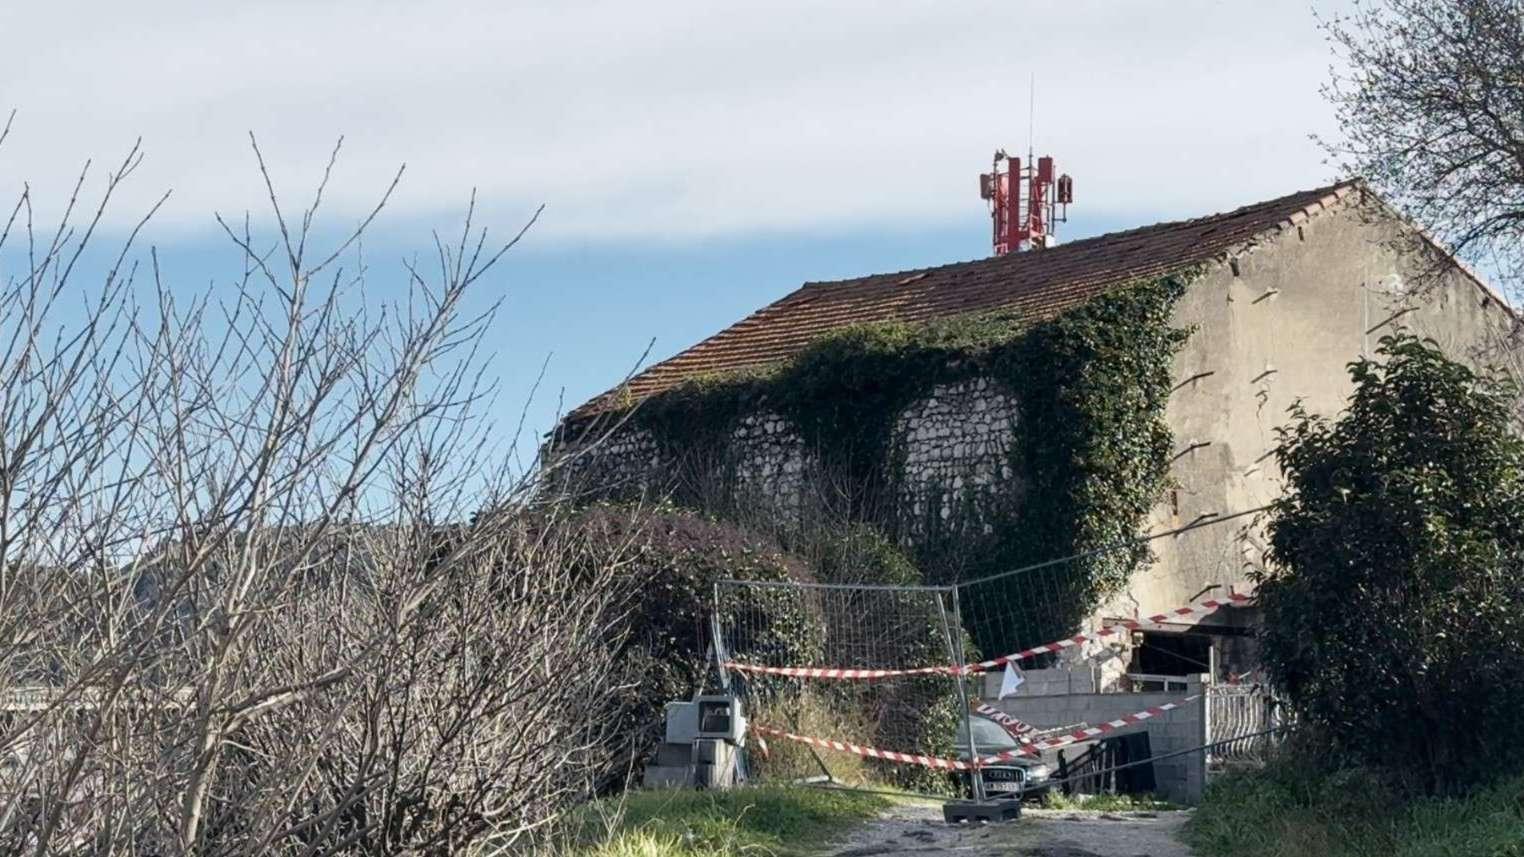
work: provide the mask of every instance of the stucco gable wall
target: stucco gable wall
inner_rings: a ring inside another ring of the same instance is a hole
[[[1173,364],[1178,385],[1166,411],[1177,445],[1171,472],[1180,487],[1156,507],[1149,529],[1158,531],[1261,506],[1279,496],[1284,486],[1272,456],[1276,428],[1287,423],[1289,407],[1299,398],[1312,411],[1332,416],[1342,408],[1351,388],[1345,365],[1363,354],[1373,353],[1381,336],[1401,326],[1434,339],[1453,355],[1476,363],[1510,322],[1506,308],[1456,267],[1439,274],[1413,252],[1411,228],[1373,206],[1354,201],[1289,228],[1228,262],[1212,268],[1188,290],[1177,306],[1174,323],[1196,330]],[[1135,577],[1129,593],[1106,607],[1113,614],[1151,613],[1200,597],[1209,587],[1244,581],[1251,567],[1263,562],[1264,540],[1256,525],[1246,519],[1155,542],[1156,564]]]

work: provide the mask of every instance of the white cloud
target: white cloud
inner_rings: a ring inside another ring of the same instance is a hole
[[[244,134],[258,133],[284,192],[307,191],[338,134],[348,138],[331,204],[347,218],[364,209],[400,161],[409,165],[394,211],[426,217],[456,211],[474,185],[493,219],[507,226],[539,201],[549,204],[541,235],[666,239],[741,231],[937,221],[979,209],[974,180],[995,147],[1026,148],[1028,74],[1038,75],[1037,140],[1076,180],[1079,204],[1092,211],[1176,215],[1200,213],[1317,184],[1329,175],[1307,133],[1327,130],[1328,112],[1316,95],[1329,59],[1306,7],[1299,3],[1085,0],[1078,2],[902,2],[834,0],[501,3],[260,2],[257,6],[142,0],[128,4],[9,4],[0,11],[0,109],[18,108],[17,130],[0,154],[0,190],[14,190],[23,179],[57,200],[83,159],[112,160],[141,134],[149,156],[118,216],[122,221],[164,187],[175,190],[161,227],[204,229],[213,209],[236,213],[263,203]]]

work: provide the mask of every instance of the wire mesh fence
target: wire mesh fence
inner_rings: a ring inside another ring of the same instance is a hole
[[[1262,563],[1263,545],[1258,541],[1252,513],[1200,520],[1142,538],[1107,545],[1023,568],[956,583],[969,636],[978,653],[972,660],[995,660],[1017,653],[1020,666],[1038,668],[1090,658],[1113,659],[1122,654],[1136,662],[1136,649],[1150,649],[1145,663],[1134,663],[1123,672],[1155,667],[1168,677],[1212,673],[1222,679],[1235,664],[1214,662],[1205,650],[1171,649],[1141,637],[1136,631],[1190,631],[1192,626],[1215,627],[1233,619],[1220,613],[1203,626],[1203,618],[1216,611],[1197,611],[1161,619],[1159,614],[1213,601],[1237,605],[1234,586]],[[1237,661],[1252,655],[1236,644],[1222,646]],[[1029,650],[1059,642],[1050,652]],[[1079,634],[1086,640],[1061,643]]]
[[[744,699],[756,731],[782,739],[767,742],[767,752],[751,758],[753,770],[770,779],[796,779],[821,774],[848,784],[888,784],[921,792],[946,793],[959,787],[959,774],[940,762],[968,759],[967,726],[969,689],[960,669],[969,648],[951,588],[757,583],[729,581],[719,584],[716,594],[719,646],[733,682]],[[851,745],[852,750],[813,745],[782,737],[780,733]],[[869,750],[920,758],[925,762],[878,759]],[[801,645],[779,645],[785,632]]]
[[[1261,751],[1260,731],[1275,724],[1254,707],[1267,699],[1241,690],[1230,700],[1205,692],[1254,658],[1247,621],[1230,614],[1250,600],[1232,584],[1244,579],[1252,550],[1245,549],[1249,521],[1233,517],[1183,527],[1148,538],[947,586],[724,582],[715,592],[716,647],[744,697],[759,735],[772,736],[767,757],[753,760],[763,777],[790,779],[824,775],[838,782],[888,784],[924,792],[981,791],[996,765],[1021,763],[1030,783],[1056,748],[1104,740],[1126,732],[1148,732],[1161,759],[1178,759],[1181,748],[1196,746],[1195,761],[1161,764],[1161,779],[1182,794],[1201,788],[1208,745],[1219,757]],[[1171,565],[1167,576],[1139,579],[1151,556]]]

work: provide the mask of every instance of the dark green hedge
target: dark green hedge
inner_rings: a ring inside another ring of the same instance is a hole
[[[1447,357],[1432,343],[1405,335],[1383,339],[1377,357],[1349,365],[1354,391],[1344,412],[1330,421],[1295,407],[1276,454],[1291,491],[1274,506],[1270,531],[1273,566],[1262,575],[1257,597],[1264,610],[1263,657],[1273,683],[1287,694],[1306,732],[1327,744],[1328,758],[1381,770],[1393,781],[1441,794],[1502,775],[1524,773],[1524,750],[1513,736],[1524,698],[1524,444],[1511,427],[1517,390],[1500,378],[1480,375]]]

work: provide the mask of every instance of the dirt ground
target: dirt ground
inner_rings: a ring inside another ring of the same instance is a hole
[[[898,807],[858,830],[829,852],[834,857],[876,857],[880,855],[926,854],[969,855],[973,857],[1012,855],[1019,857],[1190,857],[1191,853],[1176,837],[1188,817],[1188,812],[1120,813],[1027,809],[1018,821],[995,825],[949,825],[943,822],[940,805],[915,804]]]

